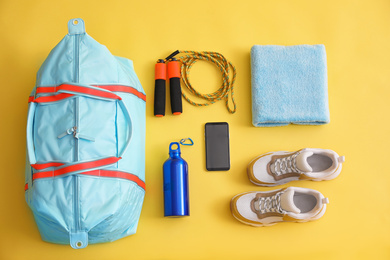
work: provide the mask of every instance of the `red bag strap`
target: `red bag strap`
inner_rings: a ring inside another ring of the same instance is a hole
[[[118,100],[122,98],[115,94],[110,91],[90,86],[86,86],[67,84],[62,84],[56,87],[38,87],[35,94],[44,93],[61,93],[56,95],[39,97],[31,102],[40,103],[53,102],[76,95],[86,95],[100,98]]]
[[[111,178],[116,178],[125,179],[131,181],[135,183],[141,188],[145,190],[145,182],[142,180],[137,176],[133,174],[125,172],[113,170],[109,170],[99,169],[100,170],[95,170],[82,172],[78,173],[84,175],[96,176],[106,178],[104,177]],[[24,187],[25,191],[29,189],[29,186],[27,182]],[[43,178],[45,177],[40,177]]]
[[[140,187],[145,190],[145,182],[143,181],[137,176],[133,174],[125,172],[113,170],[109,170],[99,169],[101,170],[96,170],[85,172],[80,173],[80,174],[87,175],[103,177],[107,177],[116,178],[126,179],[130,181],[134,182]]]
[[[58,162],[48,162],[46,163],[39,163],[31,164],[31,167],[35,169],[36,170],[42,170],[46,168],[53,167],[58,167],[64,165],[64,163]]]
[[[37,87],[34,95],[43,94],[51,94],[51,95],[39,97],[34,100],[34,96],[30,96],[28,102],[45,103],[58,101],[67,98],[71,97],[75,94],[81,94],[93,96],[102,98],[115,99],[120,100],[120,97],[111,92],[121,92],[131,94],[136,96],[146,102],[146,95],[134,88],[129,86],[121,85],[97,85],[85,86],[69,84],[64,83],[58,86],[49,87]]]
[[[120,157],[108,157],[101,159],[92,161],[75,163],[75,164],[56,167],[57,169],[52,170],[48,171],[34,173],[33,176],[33,180],[37,179],[42,178],[54,177],[66,174],[82,171],[92,170],[101,167],[103,167],[111,165],[117,162],[122,158]]]

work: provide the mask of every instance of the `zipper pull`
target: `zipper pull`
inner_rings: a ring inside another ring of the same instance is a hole
[[[68,135],[76,133],[76,127],[73,127],[66,130],[66,131],[58,136],[56,137],[59,139],[60,139]]]
[[[95,142],[95,139],[92,137],[87,136],[83,134],[79,134],[81,133],[77,132],[77,128],[76,126],[72,128],[74,129],[73,136],[75,137],[73,138],[86,140],[88,141]]]
[[[75,126],[73,127],[68,129],[63,133],[61,134],[56,138],[60,139],[68,135],[72,135],[71,134],[77,139],[81,139],[93,142],[95,142],[95,139],[92,137],[82,134],[81,135],[78,131],[77,133],[77,127]]]
[[[77,139],[81,139],[93,142],[95,142],[95,139],[92,137],[87,136],[79,133],[74,132],[74,137]]]

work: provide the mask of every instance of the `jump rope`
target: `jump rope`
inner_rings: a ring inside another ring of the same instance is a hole
[[[182,102],[181,95],[189,104],[196,106],[208,106],[220,100],[224,100],[228,111],[232,114],[236,112],[236,105],[234,97],[234,85],[236,77],[236,67],[221,54],[216,52],[207,52],[181,51],[177,50],[164,59],[159,59],[155,66],[155,89],[154,112],[154,116],[161,117],[165,115],[166,78],[168,74],[170,87],[171,109],[173,115],[180,115],[182,112]],[[208,61],[215,64],[220,70],[222,74],[222,78],[223,82],[220,88],[215,92],[207,94],[203,94],[196,90],[191,84],[189,80],[190,71],[193,65],[200,60]],[[182,91],[180,81],[182,81],[186,89],[192,94],[202,99],[207,100],[203,103],[197,103],[192,100]],[[229,105],[229,96],[231,101],[233,108]],[[179,54],[185,54],[177,58],[174,57]],[[230,71],[232,71],[232,77],[230,77]]]

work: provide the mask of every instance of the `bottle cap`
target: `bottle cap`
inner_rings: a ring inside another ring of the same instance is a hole
[[[169,149],[169,153],[171,157],[174,156],[179,156],[181,153],[180,148],[180,144],[177,142],[173,142],[171,143],[170,144]],[[176,149],[172,149],[172,145],[173,147],[175,144],[177,148]]]

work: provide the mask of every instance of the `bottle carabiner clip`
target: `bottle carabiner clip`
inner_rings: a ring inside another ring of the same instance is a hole
[[[180,142],[181,145],[191,146],[195,144],[194,143],[192,139],[190,138],[183,138],[185,139],[181,139]],[[186,144],[187,139],[188,141],[189,139],[190,143],[187,142]]]

